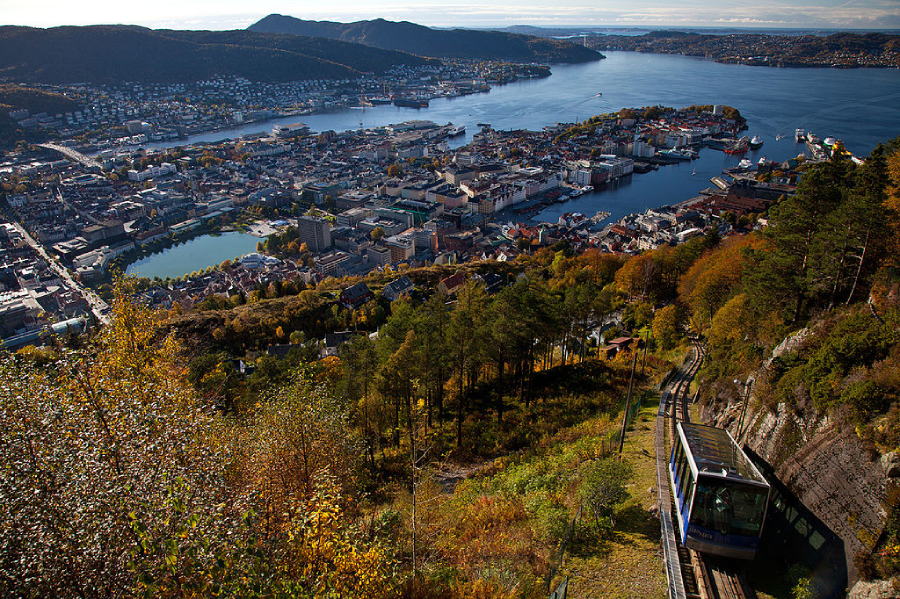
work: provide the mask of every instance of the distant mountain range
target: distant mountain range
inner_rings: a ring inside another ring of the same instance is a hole
[[[382,19],[344,23],[325,21],[308,21],[273,13],[250,26],[249,31],[321,37],[348,42],[353,42],[387,50],[395,50],[423,56],[446,58],[459,58],[483,60],[505,60],[519,62],[564,63],[582,63],[600,59],[604,57],[594,50],[566,41],[499,31],[463,29],[434,29],[408,22],[395,22]]]
[[[44,29],[3,25],[0,29],[0,79],[17,82],[55,84],[81,82],[101,83],[136,82],[189,82],[216,76],[241,76],[258,81],[287,81],[314,78],[353,78],[364,72],[383,72],[397,65],[420,65],[428,63],[428,59],[397,51],[374,49],[370,47],[336,40],[246,31],[188,31],[154,30],[133,26],[60,27]]]

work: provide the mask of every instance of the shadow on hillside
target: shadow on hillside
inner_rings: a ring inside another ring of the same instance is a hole
[[[607,558],[611,552],[611,546],[613,539],[610,534],[598,531],[596,527],[586,522],[581,522],[577,533],[572,539],[567,548],[567,552],[569,556],[582,558]]]
[[[659,537],[659,520],[655,518],[642,506],[638,504],[634,504],[625,508],[617,513],[616,524],[617,542],[624,544],[634,542],[623,535],[627,534],[641,536],[649,540],[658,541]]]
[[[747,453],[765,475],[771,486],[770,500],[762,537],[756,560],[748,567],[751,580],[757,590],[776,596],[785,596],[797,581],[788,579],[788,571],[801,572],[813,581],[816,588],[815,596],[825,599],[844,597],[848,579],[848,570],[843,540],[818,518],[775,476],[773,468],[746,446]]]

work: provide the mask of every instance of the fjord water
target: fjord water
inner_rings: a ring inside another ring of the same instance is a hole
[[[840,139],[856,155],[865,156],[879,143],[900,135],[900,69],[817,69],[775,68],[722,64],[706,59],[671,55],[607,52],[607,59],[582,65],[554,65],[551,77],[521,81],[493,88],[489,93],[431,101],[429,109],[398,108],[390,105],[289,118],[247,125],[239,129],[200,135],[176,143],[212,142],[271,129],[274,125],[303,121],[314,131],[343,130],[380,126],[412,119],[429,119],[441,124],[449,122],[467,125],[467,135],[452,141],[454,148],[470,140],[479,123],[490,123],[496,130],[523,129],[537,130],[558,122],[573,122],[628,107],[659,105],[681,108],[694,104],[724,104],[736,107],[748,121],[748,135],[761,134],[765,146],[744,156],[756,162],[761,156],[782,161],[807,150],[793,140],[796,127]],[[704,148],[698,160],[668,166],[644,175],[635,174],[598,191],[562,204],[555,204],[535,216],[533,220],[553,222],[564,212],[581,212],[590,216],[601,210],[610,211],[613,219],[652,207],[676,203],[698,195],[723,168],[736,165],[743,158]],[[221,255],[209,256],[206,264],[215,264],[236,254],[230,246]],[[167,260],[178,261],[175,248],[165,253]],[[151,263],[144,263],[140,271],[154,270]]]
[[[570,122],[623,108],[656,105],[682,107],[694,104],[725,104],[737,107],[749,122],[750,132],[763,134],[767,142],[779,133],[791,136],[797,127],[843,139],[849,150],[866,155],[877,143],[900,134],[900,69],[810,69],[755,67],[721,64],[705,59],[672,55],[608,52],[605,60],[579,65],[553,65],[551,77],[521,81],[493,88],[489,93],[431,101],[429,109],[399,108],[389,105],[288,118],[193,137],[177,144],[220,140],[269,129],[275,124],[303,121],[314,131],[357,129],[360,125],[374,127],[416,118],[467,125],[469,139],[479,123],[489,123],[496,129],[536,129],[559,122]]]

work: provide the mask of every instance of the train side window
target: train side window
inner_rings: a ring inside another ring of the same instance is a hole
[[[680,444],[676,446],[671,467],[673,475],[673,481],[676,488],[679,481],[679,466],[681,461],[681,457],[683,454],[681,445]]]
[[[687,474],[687,492],[684,503],[683,515],[685,520],[688,520],[688,517],[691,510],[691,501],[692,503],[695,487],[693,473],[689,470]]]
[[[690,469],[686,457],[683,453],[682,458],[679,467],[679,493],[682,498],[684,497],[685,484],[686,480],[686,474],[690,472]]]
[[[673,453],[673,457],[672,464],[674,472],[677,472],[677,466],[681,459],[683,455],[683,448],[681,444],[679,439],[675,446]]]

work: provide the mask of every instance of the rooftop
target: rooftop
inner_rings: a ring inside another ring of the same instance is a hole
[[[766,483],[765,479],[755,466],[740,449],[728,432],[724,429],[710,426],[688,423],[678,423],[692,459],[696,465],[698,472],[707,474],[756,482]]]

